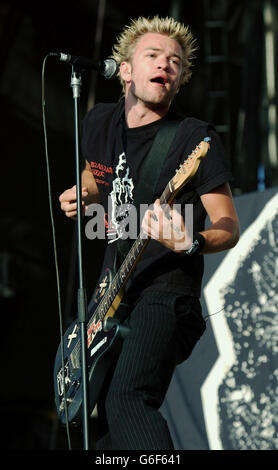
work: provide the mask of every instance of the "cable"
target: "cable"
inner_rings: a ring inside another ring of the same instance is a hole
[[[218,311],[208,315],[205,317],[204,318],[205,322],[206,320],[206,323],[209,318],[210,317],[215,315],[223,311],[224,309],[224,307]]]
[[[46,124],[45,109],[46,105],[45,100],[45,72],[46,60],[54,54],[50,53],[45,56],[43,61],[42,72],[42,112],[43,126],[44,138],[45,150],[46,164],[47,176],[48,192],[50,215],[51,223],[55,265],[57,288],[58,304],[59,320],[60,340],[61,356],[62,370],[63,392],[63,396],[65,407],[65,416],[67,436],[69,450],[71,450],[71,441],[69,427],[68,413],[66,397],[65,382],[65,368],[63,332],[63,325],[62,314],[61,301],[60,280],[58,264],[56,237],[55,225],[54,221],[52,201],[51,194],[52,194],[49,162],[48,153],[48,145]]]

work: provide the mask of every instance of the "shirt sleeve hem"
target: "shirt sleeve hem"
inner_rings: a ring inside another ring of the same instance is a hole
[[[216,176],[198,188],[196,188],[196,190],[199,195],[200,196],[207,193],[212,190],[221,185],[225,183],[227,183],[233,179],[232,174],[229,172],[225,172],[218,175]]]

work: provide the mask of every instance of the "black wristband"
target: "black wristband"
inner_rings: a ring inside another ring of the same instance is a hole
[[[192,243],[189,249],[184,252],[184,254],[188,256],[197,255],[203,250],[205,243],[205,239],[200,233],[196,232],[192,234],[194,235],[193,236]]]

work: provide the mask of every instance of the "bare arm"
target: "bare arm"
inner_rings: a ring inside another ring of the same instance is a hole
[[[239,221],[237,215],[233,202],[230,188],[228,184],[223,184],[211,192],[201,196],[202,203],[209,217],[211,224],[206,231],[200,232],[204,237],[206,241],[203,253],[213,253],[229,249],[235,246],[239,239],[240,231]]]
[[[86,166],[82,173],[82,187],[88,188],[87,189],[88,195],[85,201],[86,204],[97,203],[95,202],[100,202],[100,196],[96,181],[91,171],[91,169],[90,165],[86,160]]]
[[[90,165],[86,160],[86,166],[82,173],[82,203],[83,207],[89,204],[100,201],[100,196],[96,182],[93,175],[91,171]],[[77,214],[76,191],[76,186],[74,185],[73,187],[68,189],[61,194],[59,198],[60,204],[61,209],[64,211],[66,216],[70,218],[74,218]]]

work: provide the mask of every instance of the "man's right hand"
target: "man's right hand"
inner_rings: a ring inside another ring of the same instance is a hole
[[[77,215],[77,204],[76,187],[75,184],[72,188],[68,189],[62,193],[59,197],[60,205],[61,208],[64,212],[67,217],[74,219]],[[82,189],[82,206],[85,211],[85,199],[88,195],[88,190],[85,186]]]

